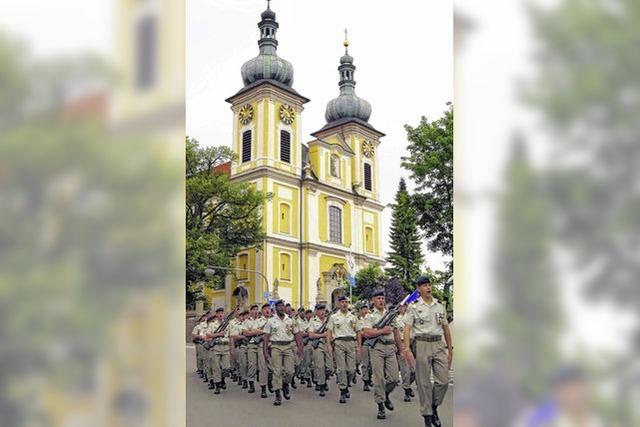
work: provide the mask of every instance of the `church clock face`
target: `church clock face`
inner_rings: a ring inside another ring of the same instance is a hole
[[[238,116],[239,117],[239,121],[244,125],[245,125],[249,124],[252,120],[253,116],[253,107],[249,104],[247,104],[240,108]]]
[[[279,112],[280,116],[280,119],[284,124],[289,125],[293,123],[295,119],[295,112],[293,108],[291,106],[287,105],[281,105],[280,108]]]
[[[372,142],[370,141],[365,141],[363,144],[363,152],[365,156],[369,158],[373,157],[374,153],[374,147]]]

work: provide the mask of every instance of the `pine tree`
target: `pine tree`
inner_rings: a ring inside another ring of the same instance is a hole
[[[407,289],[413,289],[415,286],[415,282],[420,274],[423,257],[421,249],[421,241],[417,225],[417,218],[415,210],[411,202],[411,198],[407,190],[403,177],[400,181],[398,190],[395,197],[395,203],[390,205],[393,209],[391,230],[390,235],[390,244],[391,250],[387,257],[388,266],[386,270],[389,277],[398,278]]]

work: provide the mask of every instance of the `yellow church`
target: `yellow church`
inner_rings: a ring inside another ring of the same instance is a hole
[[[223,305],[228,308],[243,304],[281,298],[295,306],[303,305],[308,307],[322,301],[332,306],[346,284],[345,278],[369,263],[382,264],[380,233],[380,216],[384,207],[379,200],[377,148],[384,134],[370,125],[371,105],[355,94],[354,59],[348,53],[348,40],[344,42],[345,52],[339,63],[339,95],[327,103],[324,126],[311,134],[312,139],[303,144],[303,131],[300,124],[305,104],[310,101],[293,88],[294,70],[292,64],[277,55],[278,41],[276,37],[279,26],[274,12],[267,6],[258,25],[260,33],[258,55],[242,65],[241,72],[244,87],[225,100],[231,105],[233,117],[233,148],[238,158],[230,167],[230,180],[247,182],[270,197],[262,209],[263,227],[266,237],[260,248],[248,248],[240,252],[235,259],[236,273],[227,276],[225,289],[212,292],[212,305]]]

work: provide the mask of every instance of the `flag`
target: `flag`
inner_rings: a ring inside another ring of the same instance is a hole
[[[417,289],[410,294],[405,297],[401,304],[409,304],[415,301],[419,298],[419,293]]]

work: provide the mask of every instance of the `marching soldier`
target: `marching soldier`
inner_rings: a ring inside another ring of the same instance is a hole
[[[207,312],[201,316],[192,330],[192,341],[194,342],[196,354],[197,369],[196,371],[198,375],[202,378],[206,375],[204,367],[204,356],[206,355],[206,351],[203,346],[203,340],[204,336],[203,332],[206,328],[207,324],[207,317],[210,312]]]
[[[243,328],[243,322],[246,320],[248,312],[246,311],[241,311],[236,319],[233,319],[230,323],[229,330],[231,342],[230,348],[233,361],[237,370],[238,378],[238,385],[242,385],[242,389],[246,389],[248,387],[247,376],[247,344],[245,338],[242,334]],[[254,394],[255,390],[252,383],[249,392]]]
[[[206,319],[207,325],[202,329],[201,334],[203,338],[203,362],[205,375],[204,376],[203,382],[209,382],[209,389],[215,388],[211,371],[210,354],[211,348],[204,348],[204,344],[210,344],[211,339],[207,338],[207,333],[210,331],[215,331],[216,327],[213,325],[217,322],[216,312],[210,312]]]
[[[308,336],[310,321],[313,316],[312,310],[308,309],[307,310],[301,309],[303,314],[300,318],[298,328],[303,344],[303,357],[300,370],[301,383],[306,383],[307,389],[312,387],[312,378],[311,372],[312,368],[313,348]]]
[[[270,361],[273,372],[273,386],[276,396],[274,403],[275,407],[281,405],[281,396],[289,401],[289,384],[294,372],[294,367],[296,355],[296,346],[298,357],[302,357],[302,344],[299,336],[292,319],[286,315],[284,308],[284,301],[280,300],[275,303],[276,315],[268,319],[264,327],[265,336],[263,342],[263,349],[268,362]],[[271,345],[271,354],[269,354],[268,347],[269,342]]]
[[[400,353],[398,356],[398,361],[403,388],[405,392],[404,401],[409,403],[415,395],[411,387],[412,379],[415,375],[415,369],[410,365],[409,365]],[[407,304],[402,304],[399,309],[398,321],[400,336],[403,341],[403,346],[404,346],[404,325],[407,314]],[[405,347],[400,347],[401,350]],[[413,342],[413,335],[411,339]]]
[[[224,321],[225,317],[224,308],[218,307],[215,312],[216,320],[212,323],[210,323],[206,332],[206,338],[215,342],[211,350],[209,350],[209,377],[214,389],[214,394],[220,394],[220,389],[226,389],[226,385],[224,379],[230,368],[229,337],[229,332],[228,328],[220,332],[215,332]]]
[[[404,332],[404,346],[402,352],[407,362],[416,369],[416,381],[420,404],[420,410],[423,417],[425,426],[441,426],[436,407],[442,403],[448,387],[448,372],[451,366],[453,351],[451,334],[447,320],[445,307],[432,297],[432,286],[428,277],[423,276],[418,279],[417,286],[420,298],[409,306],[405,319]],[[410,346],[411,333],[414,333],[415,345],[413,352]],[[432,386],[430,379],[432,371],[436,383]],[[446,343],[446,348],[442,340],[443,336]]]
[[[389,411],[393,411],[394,407],[389,397],[391,393],[398,384],[399,371],[394,340],[398,348],[402,348],[396,318],[391,324],[379,329],[374,326],[387,312],[385,305],[385,296],[383,290],[378,290],[373,293],[372,298],[374,307],[365,320],[363,330],[363,335],[366,339],[381,338],[370,350],[370,356],[372,368],[375,401],[378,407],[377,419],[386,419],[385,406]]]
[[[326,316],[326,308],[324,304],[317,304],[315,316],[309,321],[308,336],[311,340],[318,339],[317,345],[313,350],[314,377],[316,384],[316,391],[319,391],[319,395],[323,397],[328,390],[327,381],[327,375],[331,372],[333,365],[331,356],[328,353],[326,343],[326,331],[322,333],[317,333],[321,328],[324,323]]]
[[[250,308],[250,312],[249,316],[243,323],[243,335],[248,338],[247,351],[247,361],[248,363],[247,376],[249,383],[249,390],[254,389],[254,385],[257,378],[261,388],[261,398],[267,398],[266,390],[267,386],[268,370],[265,359],[262,341],[264,332],[263,329],[268,319],[265,312],[270,311],[270,307],[267,303],[262,306],[262,318],[257,304],[253,304]]]
[[[335,353],[336,368],[338,384],[340,388],[340,403],[346,403],[346,399],[350,398],[349,387],[355,375],[355,371],[356,353],[359,349],[360,344],[356,342],[356,318],[349,310],[349,299],[344,295],[338,298],[339,311],[330,316],[327,326],[327,349],[330,358]]]
[[[370,387],[372,387],[370,357],[369,346],[362,345],[363,341],[362,330],[364,326],[364,321],[369,312],[369,306],[365,303],[360,308],[358,317],[356,321],[356,330],[357,332],[356,339],[359,344],[360,351],[357,354],[359,366],[360,366],[363,383],[363,391],[370,391]]]

